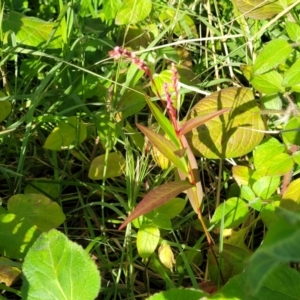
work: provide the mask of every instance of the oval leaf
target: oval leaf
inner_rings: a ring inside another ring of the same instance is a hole
[[[286,87],[290,87],[294,85],[296,85],[300,83],[300,59],[298,59],[287,71],[284,76],[282,83],[283,86]]]
[[[247,205],[242,199],[235,197],[234,197],[227,200],[223,203],[217,208],[211,220],[211,224],[214,224],[220,228],[222,219],[224,219],[224,228],[233,228],[238,226],[247,218],[248,214],[248,209]]]
[[[172,182],[168,182],[150,191],[142,200],[136,207],[130,215],[123,223],[119,228],[120,231],[123,228],[129,223],[136,218],[147,213],[160,206],[166,203],[171,199],[175,197],[182,192],[192,187],[193,185],[186,181],[176,181]]]
[[[22,218],[25,218],[38,227],[42,231],[47,231],[51,229],[55,228],[62,224],[65,220],[65,216],[60,206],[56,202],[52,201],[47,197],[43,195],[37,194],[18,194],[11,197],[8,202],[8,211],[17,215]]]
[[[109,179],[107,178],[112,178],[117,177],[122,175],[125,169],[126,162],[122,154],[117,152],[112,152],[114,153],[109,153],[106,158],[105,154],[99,156],[94,159],[93,160],[90,166],[89,173],[88,175],[90,179],[96,180],[100,180],[104,178]]]
[[[54,129],[47,138],[44,145],[44,148],[51,150],[57,151],[61,150],[68,149],[72,146],[78,145],[84,141],[87,135],[87,131],[86,127],[77,117],[73,116],[68,118],[65,120],[60,122]]]
[[[115,21],[117,25],[121,25],[134,24],[140,21],[145,19],[150,13],[152,8],[152,1],[150,0],[125,0],[119,10],[116,17]]]
[[[281,39],[275,39],[266,45],[258,56],[254,64],[253,69],[254,75],[258,75],[266,72],[276,67],[282,62],[288,58],[288,57],[291,53],[293,49],[291,45],[285,40]]]
[[[269,95],[275,93],[282,92],[285,90],[282,86],[282,81],[283,79],[281,75],[276,71],[271,71],[266,73],[258,75],[255,75],[251,81],[251,83],[256,90],[262,93]]]
[[[227,88],[209,95],[194,106],[187,116],[186,120],[205,115],[219,110],[223,108],[231,108],[230,112],[226,112],[219,117],[212,119],[186,135],[187,139],[192,147],[193,151],[196,155],[203,156],[210,158],[225,158],[241,156],[253,150],[261,141],[264,134],[250,129],[264,130],[264,125],[260,115],[260,111],[256,104],[251,90],[246,88]]]
[[[92,300],[96,298],[100,289],[100,276],[96,266],[92,260],[82,247],[75,243],[68,240],[65,235],[56,230],[41,234],[29,251],[26,256],[23,265],[23,273],[26,280],[22,288],[22,299],[43,299],[60,300],[64,299],[73,300]]]
[[[147,225],[142,225],[139,230],[137,235],[137,239],[136,243],[138,252],[141,257],[143,258],[147,258],[151,256],[154,252],[158,244],[160,237],[160,232],[158,228],[153,226]]]

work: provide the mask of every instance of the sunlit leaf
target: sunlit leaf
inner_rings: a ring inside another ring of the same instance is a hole
[[[291,211],[300,211],[300,178],[293,180],[289,185],[284,193],[280,202],[280,206]]]
[[[276,71],[270,71],[268,72],[263,74],[255,75],[251,81],[251,83],[256,90],[262,93],[269,94],[277,93],[282,91],[283,93],[284,89],[282,86],[282,75],[280,74]]]
[[[282,85],[285,87],[290,87],[296,85],[300,83],[300,59],[298,59],[287,71],[284,75],[283,82],[282,80]]]
[[[55,151],[64,150],[68,149],[81,143],[86,139],[87,133],[86,125],[76,117],[74,115],[73,117],[69,117],[65,120],[61,121],[53,130],[47,138],[44,145],[44,148]]]
[[[240,165],[235,165],[237,166],[233,166],[232,171],[234,179],[235,179],[239,186],[244,185],[248,185],[251,175],[252,171],[253,172],[249,167]]]
[[[150,191],[142,200],[136,207],[132,213],[127,218],[119,228],[120,231],[123,228],[129,223],[136,218],[147,213],[160,206],[166,203],[171,199],[175,197],[184,191],[192,187],[192,184],[186,181],[176,181],[172,182],[168,182]]]
[[[152,254],[153,254],[158,244],[160,237],[160,232],[158,228],[153,226],[147,225],[142,225],[139,229],[138,231],[136,244],[139,255],[143,258],[147,258]]]
[[[250,129],[260,130],[264,130],[264,124],[261,118],[260,111],[256,104],[252,91],[246,88],[227,88],[209,95],[197,103],[190,111],[185,120],[189,120],[200,116],[204,116],[210,113],[226,108],[230,108],[230,111],[225,113],[220,116],[208,121],[190,132],[186,134],[187,139],[196,155],[203,156],[210,158],[225,158],[241,156],[253,150],[261,141],[264,134]]]
[[[224,228],[233,228],[238,226],[239,225],[247,218],[248,214],[248,207],[246,203],[241,199],[236,197],[234,197],[227,200],[223,203],[219,205],[212,217],[211,222],[211,224],[215,224],[218,228],[219,227],[221,226],[221,222],[224,218]]]
[[[168,244],[164,243],[159,247],[158,252],[159,258],[163,265],[168,268],[172,271],[173,267],[174,266],[176,262],[174,256],[174,255],[171,248]]]
[[[52,201],[47,197],[43,195],[39,194],[17,194],[9,198],[7,206],[10,213],[14,213],[19,217],[24,218],[28,220],[33,224],[37,226],[41,231],[47,231],[51,229],[55,228],[62,224],[65,220],[65,216],[60,206],[56,202]]]
[[[299,24],[295,23],[296,22],[291,22],[287,20],[285,26],[285,28],[291,40],[293,40],[295,42],[299,42],[300,40],[300,28]]]
[[[278,1],[266,0],[234,0],[234,2],[239,10],[248,17],[255,19],[262,20],[268,19],[271,18],[279,13],[283,10],[283,8],[279,3],[278,5]]]
[[[1,122],[7,118],[10,115],[12,107],[11,102],[12,101],[6,100],[2,101],[0,101],[0,122]],[[0,92],[0,98],[6,96],[1,90]]]
[[[30,46],[39,47],[45,46],[52,33],[56,23],[52,22],[47,22],[43,20],[33,17],[28,17],[22,14],[15,11],[10,11],[9,15],[5,15],[2,26],[2,30],[5,32],[11,31],[15,32],[18,43],[23,44]],[[62,28],[58,27],[55,32],[50,42],[47,46],[47,48],[53,48],[57,49],[62,47],[62,38],[61,29]]]
[[[96,180],[100,180],[104,178],[109,179],[107,178],[112,178],[117,177],[122,175],[125,170],[126,161],[122,154],[118,152],[111,152],[113,153],[108,153],[108,155],[103,154],[93,159],[90,166],[88,175],[90,179]]]
[[[144,134],[155,147],[167,158],[178,168],[185,174],[187,174],[187,166],[185,162],[175,154],[177,150],[173,143],[168,140],[161,135],[146,127],[140,124],[136,124],[137,126]]]
[[[63,234],[56,230],[52,230],[41,235],[27,253],[23,265],[24,283],[22,287],[22,299],[31,299],[60,300],[64,299],[75,300],[92,300],[96,298],[100,289],[100,275],[95,264],[86,251],[79,245],[71,241]]]
[[[134,24],[145,19],[150,13],[152,8],[152,1],[150,0],[124,0],[122,5],[119,9],[116,16],[115,21],[117,25],[123,25]]]
[[[189,132],[193,129],[216,117],[221,115],[226,112],[230,110],[230,108],[226,108],[209,114],[205,116],[202,116],[191,119],[185,122],[182,126],[180,130],[180,135],[183,135]]]
[[[269,199],[277,189],[279,186],[281,181],[279,176],[264,176],[259,179],[260,180],[255,181],[255,182],[252,187],[254,192],[258,196],[262,199]]]
[[[291,53],[293,49],[291,44],[287,41],[282,39],[275,39],[268,43],[259,54],[257,57],[253,67],[253,74],[256,75],[262,74],[266,72],[271,70],[276,67],[282,62],[286,60]]]

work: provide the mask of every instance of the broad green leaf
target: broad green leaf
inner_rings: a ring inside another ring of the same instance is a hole
[[[114,19],[116,15],[122,6],[122,1],[120,0],[106,0],[105,2],[104,0],[102,4],[103,8],[103,14],[100,15],[106,19],[104,20],[109,20]]]
[[[119,228],[120,231],[123,228],[129,223],[136,218],[147,213],[164,204],[184,191],[192,187],[192,184],[186,181],[175,181],[173,182],[169,182],[162,185],[150,191],[142,200],[136,207],[132,213],[127,218]]]
[[[134,24],[145,19],[150,13],[152,8],[152,1],[150,0],[124,0],[122,5],[117,13],[115,20],[116,25],[123,25]]]
[[[41,231],[47,231],[51,229],[55,228],[62,224],[65,220],[65,216],[60,206],[56,202],[52,201],[47,197],[43,195],[39,194],[17,194],[9,198],[7,206],[10,213],[14,213],[19,217],[28,220],[33,224],[37,226]]]
[[[41,232],[29,219],[10,213],[0,215],[0,254],[6,257],[16,259],[23,259],[26,253],[41,233]]]
[[[137,235],[137,239],[136,243],[138,252],[141,257],[143,258],[147,258],[151,256],[154,252],[158,244],[160,237],[160,232],[158,228],[153,226],[147,225],[142,225],[139,229]]]
[[[224,228],[233,228],[239,226],[248,216],[248,207],[246,203],[241,199],[236,197],[234,197],[227,200],[223,203],[218,206],[213,215],[211,220],[211,224],[213,224],[220,228],[221,224],[222,219],[224,219]]]
[[[251,177],[251,173],[253,172],[249,167],[240,165],[236,165],[232,167],[232,172],[234,180],[235,179],[239,186],[244,185],[249,185],[249,181]]]
[[[221,115],[226,112],[230,110],[228,107],[227,109],[223,109],[209,114],[205,116],[202,116],[191,119],[183,124],[180,130],[180,135],[183,135],[189,132],[193,129],[216,117]]]
[[[276,222],[277,216],[275,213],[276,206],[277,207],[279,207],[280,203],[280,201],[271,201],[271,202],[264,206],[263,207],[261,210],[261,217],[263,222],[268,229],[272,224],[272,223]]]
[[[293,153],[292,156],[293,159],[296,164],[300,165],[300,151],[297,151]]]
[[[121,98],[117,105],[117,109],[118,111],[117,115],[120,120],[136,114],[142,110],[145,106],[146,104],[144,95],[138,92],[131,90],[127,89]]]
[[[179,140],[177,136],[174,128],[170,121],[161,111],[156,105],[156,104],[152,102],[149,98],[146,97],[146,101],[151,111],[158,123],[161,127],[170,140],[171,140],[176,147],[176,151],[180,149],[180,144]]]
[[[5,101],[0,101],[0,122],[1,122],[7,118],[10,115],[12,107],[11,102],[8,100],[3,100]],[[6,96],[1,90],[0,92],[0,98]]]
[[[292,181],[287,188],[287,189],[283,195],[281,200],[280,202],[280,206],[288,210],[293,211],[300,211],[300,180],[299,178]]]
[[[300,214],[290,213],[285,215],[280,213],[281,209],[277,216],[277,221],[271,224],[269,228],[263,243],[256,251],[251,258],[246,272],[248,273],[248,280],[249,288],[254,291],[258,291],[263,282],[274,268],[282,262],[300,262],[300,246],[299,242],[300,236]]]
[[[233,0],[239,10],[248,17],[254,19],[263,20],[271,18],[275,15],[276,15],[282,11],[283,11],[283,7],[278,3],[277,2],[279,1],[265,0]]]
[[[61,29],[60,26],[56,29],[55,33],[53,32],[54,29],[57,24],[53,22],[47,22],[43,20],[33,17],[27,17],[22,14],[15,11],[11,11],[8,15],[4,15],[4,18],[2,26],[2,30],[5,32],[13,31],[16,35],[17,43],[24,44],[30,46],[37,47],[41,47],[46,46],[47,41],[48,41],[53,33],[54,35],[51,39],[51,42],[47,46],[47,48],[58,49],[62,47]]]
[[[198,37],[198,33],[197,29],[193,20],[189,15],[184,13],[179,10],[169,9],[170,8],[167,9],[162,11],[159,16],[159,20],[161,21],[161,24],[165,24],[165,28],[171,24],[175,24],[175,26],[172,26],[173,30],[173,31],[177,36],[184,37]]]
[[[282,131],[282,136],[285,143],[293,145],[300,145],[300,130],[299,132],[300,124],[300,117],[292,117],[288,122],[285,127],[283,133]]]
[[[73,116],[74,117],[69,117],[65,120],[61,121],[53,130],[47,138],[44,145],[44,148],[51,150],[57,151],[67,149],[71,149],[69,148],[82,143],[86,139],[87,133],[86,125],[84,125],[82,121],[80,121],[77,117]]]
[[[208,299],[221,300],[267,300],[265,299],[280,300],[287,299],[292,300],[296,300],[300,298],[300,287],[298,283],[300,280],[300,276],[298,271],[292,268],[287,265],[280,265],[268,274],[265,279],[262,283],[261,287],[255,295],[253,295],[253,290],[249,286],[247,280],[247,271],[231,278],[226,285],[225,285],[215,294]],[[265,274],[263,269],[261,274]]]
[[[150,220],[148,221],[151,221],[151,224],[159,228],[168,230],[172,230],[172,226],[170,218],[166,215],[161,213],[158,213],[154,211],[154,217]],[[147,218],[149,217],[146,214]]]
[[[181,171],[186,175],[188,174],[187,165],[183,159],[182,159],[175,154],[177,150],[173,143],[168,140],[161,135],[146,127],[140,124],[136,124],[137,126],[149,140],[155,147]]]
[[[209,121],[186,134],[186,137],[195,155],[202,156],[209,158],[222,158],[239,157],[253,150],[261,141],[264,134],[253,130],[264,130],[265,128],[260,113],[259,109],[256,104],[251,90],[246,88],[233,88],[227,88],[209,95],[197,103],[191,110],[184,121],[185,121],[223,109],[230,108],[230,111],[223,114]]]
[[[176,102],[177,100],[174,93],[173,79],[173,74],[171,70],[165,70],[161,72],[161,73],[153,75],[153,81],[155,82],[151,82],[151,88],[154,93],[160,98],[161,97],[165,102],[165,92],[164,85],[167,84],[168,86],[168,91],[171,95],[172,100],[174,101],[173,105],[175,106],[173,107],[178,107],[177,103]]]
[[[59,184],[50,180],[46,178],[39,178],[38,180],[34,180],[29,183],[31,184],[27,184],[24,191],[25,194],[41,194],[46,196],[50,196],[53,199],[58,199],[59,195]]]
[[[262,199],[269,199],[278,188],[280,184],[281,181],[279,176],[266,176],[262,177],[254,183],[252,187],[254,192],[258,196]]]
[[[209,267],[208,268],[210,280],[214,282],[218,282],[218,278],[220,277],[220,272],[222,272],[222,279],[224,279],[225,283],[231,278],[236,275],[242,273],[250,256],[251,256],[251,252],[237,246],[231,245],[224,242],[222,252],[219,252],[219,246],[213,246],[213,250],[219,259],[219,261],[216,261],[215,256],[210,248],[208,251],[208,263]]]
[[[90,166],[88,175],[90,179],[96,180],[100,180],[104,178],[109,179],[107,178],[112,178],[120,176],[124,173],[125,169],[126,162],[125,159],[121,153],[117,152],[111,152],[113,153],[108,153],[107,158],[105,154],[98,156],[97,157],[93,159]]]
[[[13,266],[14,262],[4,257],[0,257],[0,282],[5,284],[8,287],[12,285],[16,280],[18,280],[21,274],[21,269]]]
[[[242,199],[243,199],[249,202],[254,200],[256,197],[255,193],[254,192],[250,187],[246,185],[242,185],[240,191],[241,191],[241,195]]]
[[[168,218],[171,219],[179,215],[184,208],[187,202],[186,200],[179,198],[173,198],[165,204],[157,208],[157,210],[159,213],[167,215]]]
[[[282,152],[286,149],[284,149],[284,145],[280,143],[277,139],[273,138],[269,138],[264,141],[255,149],[254,154],[254,165],[256,170],[254,175],[258,178],[264,176],[278,176],[283,175],[291,170],[293,167],[294,162],[291,156]]]
[[[258,56],[254,64],[253,69],[253,74],[255,75],[259,75],[269,71],[273,69],[279,65],[279,64],[287,59],[291,53],[293,49],[291,45],[286,40],[280,39],[275,39],[268,43],[263,49]]]
[[[52,230],[41,235],[27,253],[23,265],[23,273],[25,281],[22,287],[22,299],[39,300],[37,299],[52,300],[83,300],[92,300],[96,298],[100,289],[100,275],[95,264],[86,251],[79,245],[71,241],[63,234],[56,230]]]
[[[282,100],[279,94],[278,93],[274,93],[274,94],[265,95],[260,98],[260,102],[263,106],[264,109],[271,110],[282,110],[283,108],[282,104]],[[263,113],[264,113],[263,109],[262,112]]]
[[[287,71],[284,75],[282,83],[282,86],[286,87],[290,87],[296,85],[300,83],[300,59],[298,59]]]
[[[174,288],[156,294],[146,299],[149,300],[166,300],[170,299],[175,300],[184,300],[182,299],[194,300],[205,299],[205,297],[209,295],[200,290],[179,288]]]
[[[284,89],[282,86],[282,76],[276,71],[270,71],[268,72],[263,74],[257,75],[255,75],[251,81],[252,86],[258,91],[262,93],[269,94],[271,94],[284,91]]]
[[[285,28],[291,40],[298,43],[300,40],[300,26],[296,23],[288,21],[286,21],[285,24]]]

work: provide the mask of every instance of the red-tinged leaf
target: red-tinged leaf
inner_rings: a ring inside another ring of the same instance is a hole
[[[183,160],[178,157],[175,153],[177,150],[173,143],[168,140],[163,136],[144,126],[139,124],[136,124],[137,126],[142,132],[157,149],[168,159],[179,169],[180,169],[186,176],[188,172],[187,169],[187,164],[185,164]]]
[[[162,185],[150,191],[142,200],[136,207],[134,210],[119,228],[119,230],[123,229],[126,225],[138,217],[147,213],[164,204],[178,195],[185,190],[190,189],[193,185],[186,181],[175,181],[173,182],[169,182]]]
[[[161,127],[172,142],[176,145],[177,149],[177,151],[180,146],[180,144],[178,139],[174,128],[170,121],[161,111],[159,107],[148,98],[146,96],[146,101],[152,113]]]
[[[193,129],[216,117],[230,110],[232,108],[225,108],[223,109],[222,109],[206,115],[193,118],[184,123],[180,130],[180,135],[183,135],[187,133]]]

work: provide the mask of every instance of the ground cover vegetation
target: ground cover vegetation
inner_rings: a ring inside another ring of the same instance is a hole
[[[36,0],[7,0],[0,3],[1,82],[0,101],[0,274],[0,299],[221,299],[300,299],[299,271],[300,251],[300,183],[299,172],[300,156],[299,115],[300,91],[300,0],[254,1],[242,0],[210,1],[188,0],[76,0],[72,1]]]

